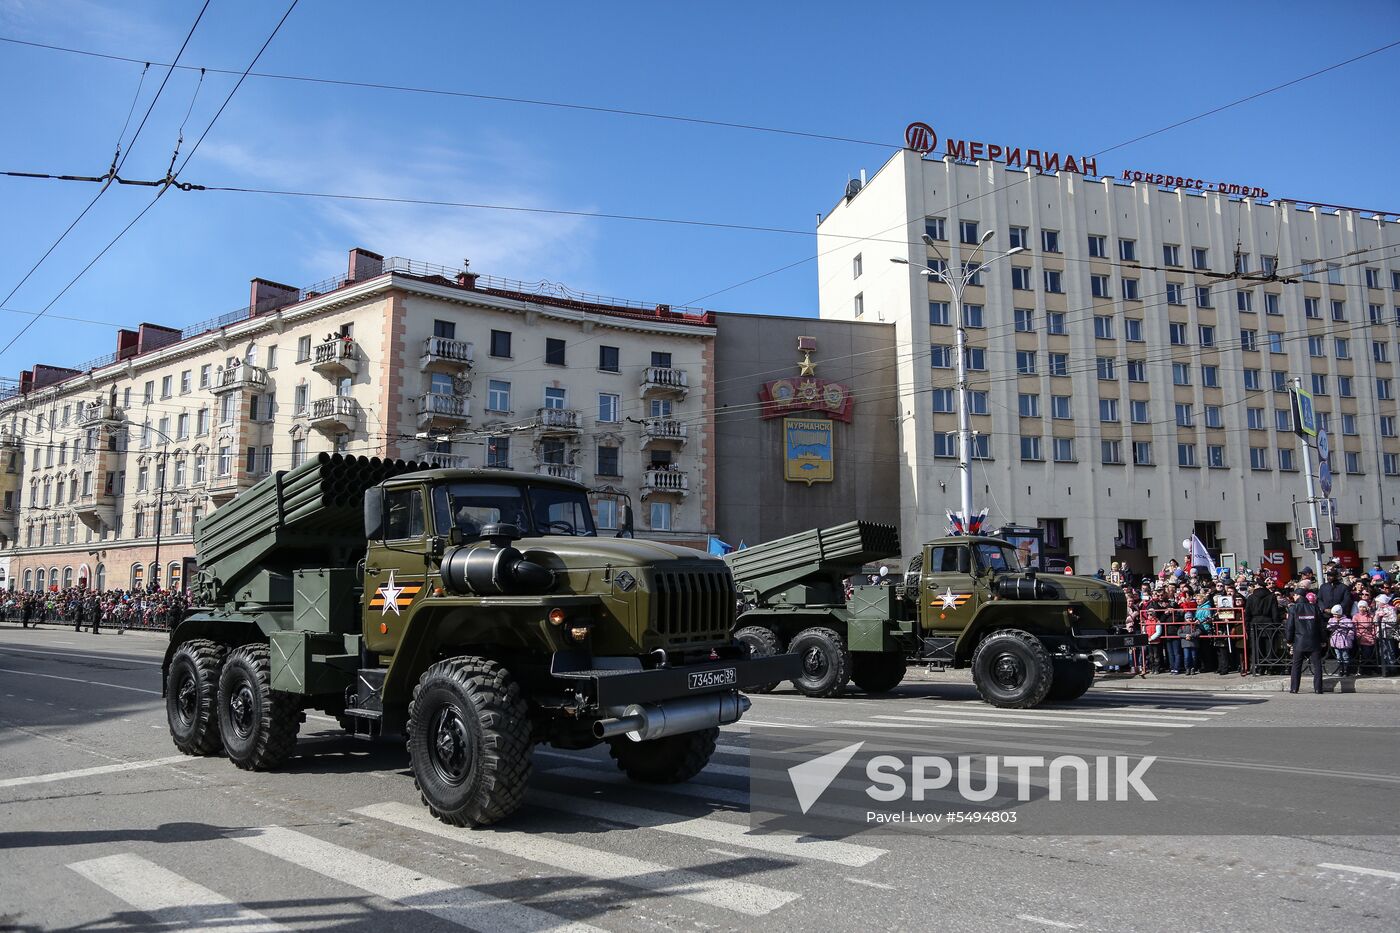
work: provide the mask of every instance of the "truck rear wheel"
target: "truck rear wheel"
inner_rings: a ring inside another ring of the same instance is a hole
[[[1022,630],[1006,629],[993,632],[985,637],[977,647],[972,658],[972,676],[979,693],[986,702],[1001,708],[1029,708],[1042,702],[1051,688],[1055,672],[1050,652],[1037,638]]]
[[[1045,700],[1062,702],[1076,700],[1089,689],[1094,679],[1095,671],[1093,663],[1087,660],[1080,661],[1057,658],[1053,661],[1054,674],[1052,684]]]
[[[415,687],[408,714],[407,741],[415,782],[425,805],[437,819],[455,826],[478,826],[494,823],[512,814],[521,805],[531,771],[531,728],[527,705],[515,680],[503,666],[483,658],[465,657],[440,661],[427,669]]]
[[[704,769],[714,752],[719,731],[718,726],[708,729],[664,737],[650,741],[634,742],[624,735],[610,740],[610,753],[619,767],[630,779],[641,783],[672,784],[687,781]]]
[[[167,675],[166,688],[167,719],[174,744],[184,755],[205,756],[216,754],[222,749],[218,713],[218,686],[220,671],[227,649],[215,642],[203,639],[192,639],[179,645],[173,654]]]
[[[828,697],[841,695],[851,677],[851,657],[844,638],[836,631],[823,627],[812,627],[798,633],[789,644],[788,652],[800,656],[802,674],[792,682],[799,692],[810,697]]]
[[[771,657],[781,653],[781,647],[776,634],[765,626],[753,625],[739,629],[734,635],[734,639],[748,648],[750,657],[755,658]],[[762,693],[772,692],[778,685],[778,681],[747,688],[745,692]]]
[[[221,736],[227,756],[239,768],[258,771],[272,769],[284,762],[293,752],[301,719],[299,697],[271,689],[269,646],[262,644],[250,644],[231,650],[219,678],[218,718]]]
[[[902,654],[894,653],[857,652],[852,654],[852,682],[867,694],[885,693],[891,691],[901,683],[906,673],[906,660]]]

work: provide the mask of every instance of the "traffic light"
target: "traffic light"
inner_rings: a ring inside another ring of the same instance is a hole
[[[1308,550],[1317,551],[1321,550],[1318,533],[1318,529],[1314,527],[1306,527],[1302,529],[1302,539],[1304,548]]]

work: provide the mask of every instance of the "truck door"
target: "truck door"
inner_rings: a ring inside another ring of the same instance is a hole
[[[422,491],[416,487],[385,491],[381,539],[368,542],[365,575],[364,631],[367,647],[379,653],[392,654],[401,637],[412,606],[424,594],[427,546]]]
[[[943,633],[961,632],[974,616],[979,602],[972,572],[972,554],[964,542],[930,545],[920,589],[920,617],[926,629]]]

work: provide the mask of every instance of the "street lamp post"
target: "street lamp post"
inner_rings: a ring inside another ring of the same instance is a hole
[[[162,450],[159,454],[157,501],[155,516],[155,536],[153,562],[154,575],[158,581],[162,571],[160,556],[163,522],[163,510],[165,486],[167,480],[169,448],[173,440],[167,433],[146,423],[144,429],[158,434],[163,440]],[[148,579],[147,586],[153,581]]]
[[[964,289],[980,272],[1000,260],[1025,251],[1025,246],[1018,246],[995,256],[978,266],[973,266],[972,261],[994,235],[994,231],[987,230],[956,275],[928,233],[923,235],[923,243],[935,252],[946,267],[941,271],[925,266],[920,267],[922,274],[947,284],[953,294],[955,305],[955,335],[956,373],[958,401],[959,469],[961,508],[964,526],[971,520],[973,500],[972,481],[972,445],[966,364],[966,326],[964,310]],[[892,257],[891,262],[899,264],[912,265],[906,258]]]

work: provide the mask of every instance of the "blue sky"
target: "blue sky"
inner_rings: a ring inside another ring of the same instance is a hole
[[[477,3],[302,0],[258,65],[260,71],[453,89],[744,122],[899,144],[908,121],[923,118],[948,135],[1072,152],[1095,151],[1400,38],[1400,5],[1394,2],[1149,4],[741,3]],[[515,104],[249,78],[181,177],[197,183],[339,192],[632,214],[810,230],[854,173],[879,168],[891,151],[880,147]],[[115,326],[149,321],[181,326],[239,308],[254,275],[303,286],[341,273],[350,246],[455,266],[468,256],[475,271],[647,301],[694,302],[718,309],[801,315],[816,313],[814,261],[739,288],[728,286],[814,255],[814,237],[534,214],[321,201],[223,193],[170,192],[0,360],[0,376],[38,363],[74,364],[111,351]],[[1100,172],[1149,167],[1249,181],[1286,196],[1399,212],[1398,48],[1099,158]],[[96,175],[104,172],[137,86],[141,67],[0,43],[0,169]],[[170,61],[200,7],[194,0],[0,0],[0,35],[158,61]],[[95,186],[0,178],[0,298],[11,289],[95,192]],[[113,188],[5,308],[38,311],[151,199],[147,189]],[[241,70],[285,10],[285,0],[213,0],[182,62]],[[174,73],[122,174],[161,177],[198,81],[193,72]],[[236,79],[211,74],[195,99],[185,135],[188,150]],[[151,68],[135,115],[142,114],[165,70]],[[0,333],[11,335],[27,316],[0,310]]]

